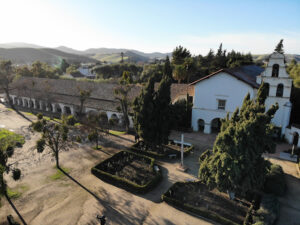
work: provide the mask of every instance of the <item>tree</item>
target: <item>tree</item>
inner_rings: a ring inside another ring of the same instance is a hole
[[[87,125],[89,130],[88,137],[89,141],[94,142],[95,142],[96,145],[95,148],[98,149],[99,137],[101,131],[103,131],[99,125],[100,125],[101,121],[101,114],[90,114],[88,117]]]
[[[180,46],[178,46],[173,50],[172,55],[172,64],[180,65],[184,63],[185,58],[187,58],[191,57],[190,51],[185,48],[179,45]]]
[[[86,89],[81,89],[78,85],[77,89],[78,87],[79,95],[80,103],[79,116],[82,116],[83,114],[83,109],[85,101],[90,97],[92,91],[87,89],[85,90]]]
[[[158,146],[160,146],[167,143],[170,132],[171,125],[170,122],[170,105],[171,100],[170,95],[171,79],[169,70],[166,69],[157,91],[154,90],[154,82],[155,80],[154,75],[150,78],[146,86],[142,91],[140,95],[135,99],[134,104],[134,123],[135,129],[138,134],[144,141],[146,145],[154,149]],[[169,63],[167,59],[164,67],[167,68]]]
[[[8,173],[11,169],[13,171],[12,176],[14,180],[18,180],[19,179],[21,175],[21,171],[17,168],[16,167],[12,167],[14,163],[9,164],[7,163],[8,159],[8,158],[12,156],[14,152],[14,147],[18,144],[23,144],[24,142],[24,137],[23,137],[12,132],[4,129],[1,129],[0,133],[0,198],[1,200],[1,195],[5,195],[7,194],[7,190],[6,183],[4,177],[4,172]]]
[[[13,70],[11,61],[7,60],[2,60],[4,61],[0,61],[0,91],[1,89],[5,92],[6,96],[6,97],[11,108],[14,108],[10,95],[10,92],[12,88],[11,85],[12,84],[15,77],[15,74]]]
[[[131,103],[128,97],[128,95],[131,89],[132,88],[130,84],[132,83],[132,77],[129,71],[124,71],[122,77],[120,81],[120,85],[114,89],[114,93],[115,97],[120,103],[121,109],[123,114],[123,118],[127,133],[129,130],[130,123],[128,113],[129,115],[129,107]]]
[[[124,53],[122,51],[120,55],[121,55],[121,63],[125,62],[124,61],[123,57],[124,59]]]
[[[60,69],[64,74],[66,71],[66,69],[71,65],[64,59],[63,58],[60,65]]]
[[[284,54],[283,45],[283,39],[281,39],[274,50],[274,51],[279,53]]]
[[[148,146],[152,146],[153,144],[152,140],[154,139],[156,126],[155,128],[154,120],[155,122],[155,104],[153,99],[155,94],[154,88],[154,84],[155,78],[153,75],[152,77],[150,77],[146,86],[138,97],[136,97],[133,104],[134,114],[134,126],[137,133],[139,137],[143,139],[147,147]]]
[[[241,191],[244,193],[248,191],[255,191],[260,190],[263,186],[264,182],[270,163],[262,157],[262,154],[267,152],[274,153],[276,145],[273,140],[274,131],[274,127],[270,122],[278,108],[278,103],[265,112],[265,107],[264,103],[267,96],[265,85],[261,85],[258,91],[256,99],[251,100],[249,93],[245,98],[242,106],[239,111],[238,107],[229,119],[229,114],[222,122],[221,130],[218,135],[214,144],[212,152],[206,151],[200,158],[199,179],[211,188],[215,187],[222,191],[234,192]]]
[[[174,67],[173,74],[173,78],[179,82],[177,83],[181,83],[181,81],[185,80],[187,77],[187,71],[184,65],[175,65]]]
[[[36,144],[37,150],[39,153],[43,152],[46,146],[50,148],[51,152],[52,151],[56,161],[56,167],[60,169],[59,162],[59,152],[67,149],[67,144],[68,132],[69,130],[65,123],[60,124],[46,120],[41,116],[39,116],[38,121],[32,123],[32,126],[35,131],[40,132],[42,133],[42,137],[38,140]]]

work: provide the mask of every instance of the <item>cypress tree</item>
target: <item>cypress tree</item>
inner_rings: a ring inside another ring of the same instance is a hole
[[[205,152],[200,158],[200,163],[199,176],[200,180],[212,188],[217,188],[221,191],[228,191],[232,192],[241,191],[245,193],[250,190],[260,190],[264,184],[265,176],[269,168],[270,163],[262,158],[263,153],[275,151],[275,145],[272,138],[274,133],[274,127],[271,123],[271,120],[278,109],[278,105],[273,105],[266,113],[264,103],[266,96],[265,85],[261,85],[256,99],[250,100],[249,93],[245,98],[241,110],[237,109],[229,119],[229,116],[222,121],[221,131],[218,135],[214,144],[212,152]]]
[[[155,76],[152,76],[149,80],[146,86],[142,91],[140,95],[135,99],[133,108],[135,113],[134,116],[134,123],[135,129],[138,134],[145,142],[146,146],[151,147],[154,151],[158,145],[160,148],[162,144],[166,144],[170,133],[171,125],[170,106],[171,102],[170,91],[172,82],[171,78],[172,74],[170,67],[170,63],[167,57],[164,67],[164,72],[163,77],[160,83],[157,91],[154,90]]]

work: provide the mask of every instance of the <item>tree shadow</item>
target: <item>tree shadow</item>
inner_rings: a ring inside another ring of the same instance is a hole
[[[135,143],[133,140],[127,138],[117,135],[110,133],[107,134],[110,135],[120,139],[128,141],[128,142]]]
[[[98,201],[100,202],[100,198],[95,194],[83,185],[70,175],[66,172],[60,167],[57,168],[65,175],[78,185],[90,194]]]
[[[14,111],[22,117],[28,121],[32,123],[32,120],[22,113],[22,112],[15,108]]]
[[[24,225],[27,225],[26,221],[24,219],[15,206],[7,194],[5,192],[5,196],[7,200],[18,216]]]

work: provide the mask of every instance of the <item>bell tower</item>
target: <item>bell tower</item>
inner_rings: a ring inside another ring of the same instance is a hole
[[[285,59],[285,55],[277,52],[274,52],[269,56],[267,65],[264,72],[259,76],[257,78],[257,83],[261,84],[263,82],[266,84],[269,90],[268,92],[268,96],[265,103],[267,109],[277,102],[279,104],[279,108],[274,117],[272,121],[276,126],[281,128],[281,135],[284,135],[285,129],[289,124],[291,109],[292,103],[291,105],[290,99],[292,84],[292,80],[286,70]]]

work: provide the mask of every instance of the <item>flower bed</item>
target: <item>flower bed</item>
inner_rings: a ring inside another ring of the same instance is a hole
[[[135,193],[145,193],[149,191],[157,185],[160,181],[162,177],[161,170],[158,166],[154,164],[155,160],[152,158],[125,151],[121,151],[92,168],[91,171],[94,175],[103,180],[114,185]]]
[[[180,158],[181,152],[180,154],[181,149],[181,145],[179,144],[174,143],[173,141],[169,141],[169,144],[167,145],[163,145],[160,149],[158,148],[154,150],[146,148],[143,141],[139,141],[131,146],[130,149],[138,153],[149,156],[150,157],[159,158],[161,158],[159,159],[168,157],[168,155],[176,155],[176,158]],[[189,146],[190,145],[184,145],[184,156],[187,156],[194,148],[194,146],[193,145]]]
[[[214,221],[224,225],[249,224],[250,216],[253,210],[253,205],[243,200],[229,200],[225,194],[214,191],[209,191],[207,187],[199,182],[177,182],[164,194],[162,196],[162,200],[173,206],[185,211],[190,212]]]

